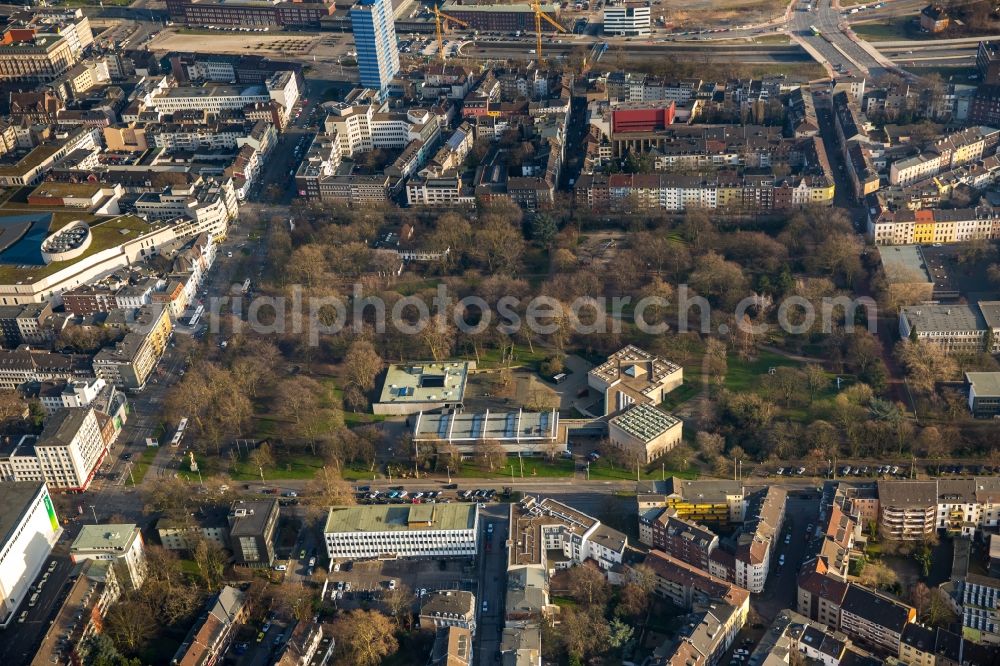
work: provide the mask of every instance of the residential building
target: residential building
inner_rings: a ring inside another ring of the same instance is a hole
[[[922,31],[932,33],[938,33],[947,29],[950,24],[950,17],[946,9],[941,5],[932,3],[921,10],[920,15],[920,26]]]
[[[747,590],[657,550],[651,550],[643,563],[651,568],[656,578],[655,594],[666,599],[681,608],[690,609],[700,604],[723,602],[738,608],[744,608],[744,613],[748,612],[750,594]]]
[[[656,356],[634,346],[629,345],[609,356],[606,361],[588,372],[588,385],[604,397],[604,414],[614,413],[632,404],[645,404],[655,406],[662,402],[668,393],[679,387],[683,382],[683,370],[680,366]]]
[[[466,628],[455,626],[444,626],[437,629],[428,666],[471,666],[473,662],[473,640],[472,633]]]
[[[876,207],[868,214],[868,236],[878,245],[939,244],[965,242],[976,240],[989,240],[1000,238],[1000,217],[990,207],[944,209],[930,208],[889,210],[889,208]]]
[[[0,481],[44,481],[52,488],[73,491],[82,491],[87,489],[110,444],[105,438],[95,409],[91,407],[60,409],[47,420],[40,436],[24,435],[19,441],[6,444],[0,447]]]
[[[854,645],[846,634],[836,630],[835,625],[826,625],[788,609],[780,611],[749,657],[748,663],[769,665],[795,663],[797,658],[806,663],[828,666],[882,666],[885,661]]]
[[[198,515],[189,517],[190,521],[162,517],[157,520],[156,530],[162,545],[166,550],[183,551],[193,550],[199,540],[209,541],[224,549],[229,547],[228,511],[221,509],[219,510],[204,510]]]
[[[890,296],[894,302],[930,301],[933,297],[934,282],[923,254],[919,245],[897,245],[899,246],[880,247],[878,251]]]
[[[727,578],[753,593],[762,593],[767,578],[771,559],[775,552],[776,544],[783,524],[787,494],[783,488],[772,486],[748,496],[744,522],[736,536],[735,561],[733,571]]]
[[[632,36],[646,36],[650,35],[651,19],[650,3],[646,0],[631,1],[627,0],[618,0],[617,2],[605,4],[603,12],[603,32],[607,35]]]
[[[12,349],[24,344],[46,346],[50,344],[54,338],[56,331],[45,325],[52,314],[52,303],[29,303],[22,305],[0,306],[0,333],[4,346]]]
[[[1000,644],[1000,579],[969,572],[961,586],[961,602],[963,635],[974,642],[995,645]]]
[[[237,564],[252,567],[270,567],[275,559],[275,536],[280,511],[278,500],[238,500],[231,505],[228,517],[229,533],[229,544]]]
[[[93,402],[107,385],[103,379],[97,378],[43,384],[38,396],[42,408],[49,416],[63,408],[76,407],[87,407]],[[50,391],[45,389],[51,387]]]
[[[130,328],[132,332],[126,333],[123,339],[111,347],[100,350],[93,359],[94,374],[111,385],[126,389],[141,389],[145,385],[166,349],[173,329],[169,309],[165,307],[145,307],[137,310]]]
[[[72,572],[67,586],[57,602],[61,602],[57,613],[48,626],[31,664],[36,665],[59,663],[68,664],[86,662],[89,655],[88,639],[103,631],[105,618],[110,608],[121,596],[122,588],[112,563],[107,560],[86,560],[77,565]]]
[[[830,570],[825,559],[816,557],[804,563],[797,577],[797,611],[802,615],[831,627],[840,627],[840,612],[848,587],[847,579]]]
[[[965,304],[942,305],[932,304],[901,307],[899,317],[899,332],[902,339],[915,339],[938,345],[948,354],[973,354],[985,351],[988,330],[983,317],[977,307]]]
[[[645,464],[662,456],[679,444],[682,438],[682,421],[678,418],[646,403],[632,405],[620,414],[611,418],[608,423],[609,443],[625,451],[636,460]]]
[[[324,625],[315,622],[305,621],[300,621],[295,626],[286,643],[280,648],[279,657],[274,666],[325,666],[331,659],[334,646],[334,640],[328,629],[324,632]]]
[[[110,561],[117,579],[124,589],[136,589],[141,587],[147,574],[147,565],[142,534],[140,528],[134,524],[98,524],[94,525],[84,525],[70,547],[70,558],[75,564],[88,560]]]
[[[29,587],[41,571],[61,534],[62,530],[45,483],[40,481],[20,482],[3,481],[0,485],[0,628],[7,628],[14,621],[17,610],[29,596]]]
[[[477,553],[479,525],[478,504],[442,504],[380,505],[349,507],[337,506],[330,508],[324,531],[328,556],[331,560],[380,557],[391,554],[398,558],[448,557],[473,557]]]
[[[422,597],[418,622],[421,629],[439,629],[443,627],[458,627],[466,629],[475,635],[477,609],[475,596],[472,592],[459,590],[442,590],[434,592],[430,592]]]
[[[476,366],[474,361],[455,361],[451,362],[418,362],[389,365],[379,398],[372,406],[374,414],[397,415],[415,414],[434,410],[451,411],[461,411],[468,374]]]
[[[852,583],[848,588],[841,608],[839,628],[854,640],[876,651],[894,655],[899,653],[902,634],[908,623],[915,622],[916,618],[915,609],[888,596]]]
[[[205,610],[200,616],[174,655],[170,663],[180,666],[191,666],[221,663],[223,656],[229,648],[239,628],[248,620],[251,609],[244,591],[227,585],[212,599],[206,605]]]
[[[84,355],[59,354],[46,351],[33,350],[25,345],[15,350],[0,350],[0,389],[13,390],[26,383],[42,383],[48,381],[73,381],[79,379],[87,380],[93,377],[91,358]]]
[[[965,664],[976,664],[997,663],[1000,658],[1000,648],[976,644],[971,640],[942,628],[931,628],[912,622],[907,624],[902,634],[899,653],[899,661],[908,666],[961,666]]]
[[[519,503],[510,505],[510,537],[508,545],[508,570],[524,567],[540,568],[548,574],[560,569],[580,564],[589,559],[594,561],[602,570],[607,571],[621,563],[627,544],[627,536],[604,525],[600,521],[565,504],[549,498],[538,501],[529,495]],[[561,551],[562,558],[549,560],[549,551]]]
[[[497,443],[509,454],[524,456],[554,455],[567,450],[566,428],[559,425],[558,409],[550,412],[492,412],[476,413],[450,412],[441,414],[418,412],[413,422],[412,440],[415,446],[425,445],[436,447],[440,444],[446,442],[454,446],[464,455],[475,455],[487,441]]]
[[[210,180],[201,180],[185,185],[170,186],[157,193],[144,192],[134,201],[135,211],[150,220],[174,220],[179,217],[190,221],[193,227],[197,229],[197,234],[208,233],[216,241],[220,241],[226,237],[229,223],[236,218],[238,211],[238,198],[231,178],[222,181]]]
[[[710,570],[710,555],[719,545],[718,536],[707,528],[679,517],[676,509],[650,509],[646,514],[640,514],[640,541],[645,536],[652,538],[646,544],[686,563],[706,571]]]
[[[59,34],[39,32],[33,29],[24,29],[11,27],[4,31],[0,45],[0,80],[27,82],[50,82],[56,80],[78,61],[79,53],[74,50],[71,40]]]
[[[1000,372],[966,372],[965,377],[968,393],[968,406],[973,416],[977,418],[997,418],[1000,414]]]
[[[897,540],[921,540],[934,533],[936,525],[938,495],[936,481],[903,481],[881,480],[877,483],[879,503],[879,530],[886,538]]]
[[[356,47],[361,86],[378,91],[383,96],[387,90],[390,82],[399,70],[399,58],[392,6],[389,0],[362,0],[349,11]]]
[[[664,481],[639,483],[637,490],[637,504],[640,515],[645,511],[656,508],[673,508],[681,519],[702,523],[741,523],[744,519],[746,504],[745,492],[742,483],[736,480],[687,480],[672,477]],[[640,523],[640,541],[651,544],[652,534],[643,537]]]

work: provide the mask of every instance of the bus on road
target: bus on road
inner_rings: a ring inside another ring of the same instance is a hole
[[[814,36],[820,36],[820,32],[818,28],[814,25],[811,25],[809,29]]]
[[[186,428],[188,421],[187,417],[181,418],[176,431],[171,441],[171,447],[179,447],[183,438],[184,432]]]

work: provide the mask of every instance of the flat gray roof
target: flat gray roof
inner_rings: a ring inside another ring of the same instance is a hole
[[[474,528],[478,509],[475,503],[469,504],[420,504],[397,506],[388,505],[356,506],[335,506],[330,508],[324,531],[326,533],[403,531],[410,530],[465,530]]]
[[[971,384],[974,391],[977,396],[1000,397],[1000,372],[967,372],[965,375],[967,381]]]
[[[380,403],[437,402],[454,402],[462,400],[471,363],[466,361],[439,362],[421,362],[389,365],[379,400]]]
[[[902,245],[898,246],[879,246],[879,252],[885,274],[890,283],[932,283],[933,280],[927,267],[922,251],[918,245]]]
[[[903,307],[901,311],[910,323],[911,327],[915,327],[918,333],[935,332],[957,332],[977,330],[985,330],[985,320],[979,312],[971,306],[966,304],[940,305],[936,304]]]

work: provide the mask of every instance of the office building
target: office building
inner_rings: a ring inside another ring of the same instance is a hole
[[[901,339],[914,338],[938,345],[947,353],[962,354],[968,353],[972,354],[979,353],[985,350],[988,329],[978,307],[965,304],[922,304],[901,308],[899,316],[899,331]]]
[[[52,488],[71,491],[82,491],[87,489],[110,444],[102,431],[101,421],[93,407],[61,409],[51,416],[39,436],[25,435],[18,441],[0,446],[0,480],[17,481],[44,481]]]
[[[148,572],[141,529],[136,524],[98,524],[83,526],[70,548],[70,557],[75,564],[88,560],[110,561],[115,571],[116,577],[124,589],[135,589],[140,588]]]
[[[965,376],[968,392],[968,406],[973,416],[977,418],[997,418],[1000,414],[1000,372],[966,372]]]
[[[473,361],[452,362],[419,362],[389,365],[379,399],[373,405],[373,413],[387,415],[404,415],[436,410],[461,411],[469,371],[475,369],[476,365]]]
[[[605,35],[633,36],[646,36],[650,35],[651,17],[650,3],[646,0],[635,1],[619,0],[617,2],[605,4],[603,30]]]
[[[468,23],[470,28],[476,30],[498,32],[523,31],[534,31],[534,11],[530,3],[499,3],[487,2],[477,3],[449,0],[441,5],[442,12]],[[558,23],[559,3],[539,3],[541,11]],[[555,32],[556,29],[543,19],[540,25],[543,32]]]
[[[275,557],[275,535],[280,512],[278,500],[238,500],[232,504],[228,517],[229,531],[229,543],[237,564],[254,567],[268,567],[273,564]]]
[[[362,0],[349,11],[356,45],[357,57],[361,85],[385,94],[390,82],[399,70],[399,56],[391,0]]]
[[[474,557],[477,551],[479,524],[478,504],[416,504],[399,506],[385,505],[349,507],[343,506],[331,507],[324,531],[329,559],[352,559],[388,556],[403,558],[444,557]]]
[[[43,482],[0,482],[0,628],[7,628],[14,619],[15,613],[28,596],[29,588],[42,569],[62,531],[46,486]]]

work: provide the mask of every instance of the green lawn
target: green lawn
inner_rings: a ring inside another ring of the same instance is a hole
[[[304,454],[295,454],[291,455],[277,455],[275,465],[263,469],[265,483],[274,480],[306,480],[314,478],[317,473],[324,465],[322,459]],[[235,481],[247,482],[260,479],[260,470],[248,460],[239,460],[230,467],[230,474]]]
[[[533,352],[527,345],[514,345],[512,366],[526,366],[534,369],[539,363],[549,356],[552,352],[536,346]],[[501,352],[497,348],[480,349],[478,368],[494,368],[501,367]],[[475,354],[467,354],[461,357],[472,361],[476,359]]]
[[[771,352],[763,351],[758,354],[757,358],[749,361],[745,361],[730,357],[724,386],[731,391],[738,392],[749,390],[758,378],[766,374],[771,367],[792,366],[802,365],[798,362]]]
[[[602,458],[590,465],[589,478],[593,480],[636,480],[636,468],[627,469],[617,465],[612,466],[606,458]],[[694,479],[698,477],[698,470],[691,469],[683,471],[671,469],[658,463],[639,468],[639,476],[640,480],[658,480],[675,476],[687,479]]]
[[[141,484],[159,450],[159,447],[147,447],[140,455],[133,459],[132,476],[136,485]]]
[[[912,20],[909,16],[897,20],[879,21],[864,23],[853,24],[851,29],[860,37],[868,41],[895,41],[911,39],[921,39],[921,33],[909,29]]]
[[[541,458],[522,458],[520,464],[516,457],[508,458],[507,465],[501,470],[492,471],[475,463],[467,462],[463,464],[462,469],[452,476],[459,478],[521,478],[521,470],[523,465],[523,478],[565,478],[572,477],[574,472],[574,462],[566,459],[558,459],[551,461]]]

